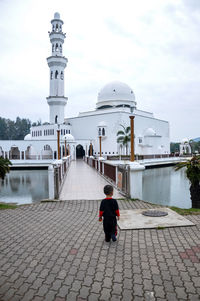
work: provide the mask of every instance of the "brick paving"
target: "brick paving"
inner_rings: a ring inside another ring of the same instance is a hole
[[[43,203],[21,207],[15,210],[8,210],[0,211],[0,301],[41,301],[45,300],[49,301],[120,300],[170,300],[200,300],[200,216],[187,216],[197,226],[160,229],[133,230],[119,231],[118,241],[114,243],[104,243],[104,236],[101,223],[97,221],[99,201],[84,201],[66,201],[50,203]],[[141,201],[133,201],[119,200],[120,209],[149,208],[153,206]]]

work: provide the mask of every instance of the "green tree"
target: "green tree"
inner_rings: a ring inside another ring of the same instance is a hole
[[[22,119],[18,117],[17,116],[16,121],[13,121],[9,119],[1,118],[0,116],[0,140],[23,140],[26,135],[30,132],[31,122],[29,119]]]
[[[184,167],[186,167],[186,175],[190,182],[190,192],[192,204],[192,208],[200,208],[200,155],[196,156],[195,154],[191,159],[192,160],[188,160],[185,162],[181,162],[176,165],[175,168],[176,171]]]
[[[128,141],[129,143],[131,139],[130,134],[131,134],[131,130],[130,126],[126,127],[122,125],[120,125],[123,129],[124,130],[119,130],[117,133],[118,138],[117,139],[117,143],[122,143],[122,145],[125,145],[126,149],[126,155],[128,155]]]
[[[0,178],[3,179],[4,179],[4,178],[6,174],[7,173],[8,173],[10,169],[10,165],[12,165],[12,163],[7,159],[2,158],[4,157],[0,157]]]

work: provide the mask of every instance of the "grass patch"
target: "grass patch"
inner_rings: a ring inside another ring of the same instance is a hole
[[[58,200],[45,199],[40,201],[42,203],[58,202]]]
[[[125,200],[129,201],[142,201],[140,199],[134,198],[129,198]]]
[[[15,204],[12,204],[0,203],[0,210],[11,209],[15,209],[19,207]]]
[[[158,226],[157,228],[158,230],[162,230],[166,228],[163,226]]]
[[[175,211],[176,212],[181,215],[200,215],[200,209],[195,208],[185,209],[180,208],[176,207],[172,207],[174,206],[168,208],[170,208],[170,209]]]

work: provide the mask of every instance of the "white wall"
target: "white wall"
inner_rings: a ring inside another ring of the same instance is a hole
[[[100,122],[104,121],[107,126],[105,127],[106,133],[106,137],[102,139],[102,151],[103,155],[109,155],[116,154],[119,150],[119,146],[116,141],[117,139],[116,133],[121,129],[120,124],[126,126],[130,126],[130,118],[129,120],[130,113],[126,112],[118,112],[106,113],[106,109],[103,114],[99,114],[99,110],[95,116],[95,110],[93,115],[76,117],[74,118],[69,118],[66,120],[72,124],[72,134],[76,140],[83,139],[94,140],[94,150],[98,155],[99,149],[98,126]],[[143,116],[135,115],[135,154],[164,154],[170,152],[169,129],[169,123],[165,121],[160,120]],[[146,129],[153,128],[155,131],[157,136],[162,136],[160,137],[148,137],[150,140],[152,147],[139,146],[138,141],[138,136],[142,135],[143,136]],[[160,149],[161,145],[164,146]]]

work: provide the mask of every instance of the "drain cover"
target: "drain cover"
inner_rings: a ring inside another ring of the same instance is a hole
[[[168,213],[163,211],[153,210],[148,210],[141,213],[145,216],[156,217],[160,217],[168,215]]]

